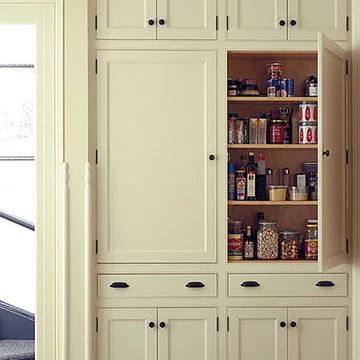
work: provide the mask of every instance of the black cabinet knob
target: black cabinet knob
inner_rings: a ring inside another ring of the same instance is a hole
[[[245,281],[241,283],[241,287],[258,287],[261,285],[258,282],[254,281]]]
[[[280,20],[279,23],[279,25],[283,27],[284,26],[286,25],[286,21],[284,20]]]
[[[281,321],[280,323],[280,327],[283,328],[287,327],[286,326],[286,322],[285,321]]]
[[[109,286],[112,288],[129,288],[129,285],[125,282],[114,282]]]
[[[330,155],[330,151],[328,150],[324,151],[323,152],[323,156],[329,157]]]
[[[296,26],[297,23],[296,20],[291,20],[290,23],[291,26]]]
[[[150,26],[154,26],[155,24],[155,20],[153,19],[149,19],[148,22],[149,27]]]
[[[163,18],[162,17],[159,21],[159,25],[163,26],[164,25],[166,24],[166,20]]]
[[[162,320],[159,324],[160,328],[165,328],[166,327],[166,323],[163,321]]]
[[[155,328],[155,324],[152,320],[151,323],[150,321],[148,325],[149,327],[150,328]]]
[[[295,321],[291,321],[290,325],[293,329],[294,328],[298,325],[297,324]]]
[[[213,154],[210,154],[209,156],[209,160],[214,161],[216,158],[217,157]]]
[[[334,287],[335,285],[336,284],[331,281],[320,281],[315,284],[318,287]]]
[[[201,288],[205,287],[205,284],[201,282],[197,281],[190,281],[192,282],[188,282],[185,286],[185,287],[190,288]]]

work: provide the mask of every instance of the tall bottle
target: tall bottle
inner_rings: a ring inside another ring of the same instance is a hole
[[[258,157],[257,167],[256,186],[256,196],[257,200],[263,200],[261,201],[267,200],[266,178],[266,174],[265,155],[261,152]]]
[[[257,167],[254,161],[254,154],[253,152],[249,152],[248,157],[248,163],[246,167],[246,186],[247,200],[256,200],[256,177]]]
[[[255,249],[255,240],[252,235],[252,231],[251,226],[247,226],[246,231],[246,233],[244,241],[244,259],[247,260],[251,260],[255,259],[256,250]]]

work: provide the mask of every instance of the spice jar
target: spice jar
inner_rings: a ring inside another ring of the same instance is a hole
[[[317,260],[318,258],[318,227],[317,222],[313,221],[309,222],[309,220],[306,226],[306,230],[304,242],[304,256],[306,260]]]
[[[295,260],[299,259],[299,247],[300,233],[292,231],[282,231],[279,235],[279,245],[280,259],[285,260]]]
[[[282,120],[272,120],[270,123],[270,127],[269,131],[270,135],[269,136],[269,140],[271,144],[283,144],[284,142],[284,138],[285,122]]]
[[[258,259],[266,260],[273,259],[278,259],[278,245],[279,235],[277,229],[277,221],[272,221],[260,220],[257,235],[257,255]]]

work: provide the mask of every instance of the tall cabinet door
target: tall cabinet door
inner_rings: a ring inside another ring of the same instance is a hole
[[[216,133],[216,51],[100,51],[98,55],[98,103],[97,138],[99,154],[98,173],[98,201],[97,205],[99,250],[98,262],[216,262],[216,156]]]
[[[217,360],[217,351],[216,320],[217,313],[215,308],[169,308],[158,310],[158,360]]]
[[[98,24],[97,35],[98,38],[136,39],[156,39],[156,0],[98,0],[97,3],[98,8],[97,13]]]
[[[288,0],[288,4],[289,36],[289,40],[316,40],[318,32],[321,32],[333,40],[347,40],[346,21],[346,0]]]
[[[228,345],[229,360],[261,360],[265,359],[270,360],[287,360],[287,330],[286,326],[287,316],[287,308],[231,308],[228,310],[229,320]]]
[[[216,0],[158,0],[158,39],[216,39]]]
[[[345,244],[346,188],[346,144],[345,140],[346,124],[345,98],[346,92],[346,81],[345,68],[346,54],[344,50],[320,33],[318,54],[319,108],[318,140],[319,144],[318,163],[321,175],[318,180],[319,214],[319,271],[326,271],[333,267],[345,263],[345,255],[346,249]]]
[[[228,39],[253,40],[287,40],[287,0],[228,0]]]
[[[104,360],[117,360],[121,359],[128,360],[157,360],[157,333],[156,326],[150,328],[152,322],[156,325],[157,321],[157,314],[156,309],[142,309],[136,308],[132,309],[128,308],[126,309],[99,309],[98,314],[99,327],[98,332],[98,347],[99,359]]]
[[[288,310],[289,330],[288,342],[289,352],[289,359],[294,360],[317,360],[321,359],[334,360],[342,360],[347,358],[347,349],[346,308],[297,308]]]

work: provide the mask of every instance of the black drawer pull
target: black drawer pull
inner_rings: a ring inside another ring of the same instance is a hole
[[[316,283],[316,286],[319,287],[333,287],[336,285],[331,281],[318,281],[320,282]]]
[[[129,288],[129,285],[125,282],[114,282],[109,286],[112,288]]]
[[[201,282],[197,281],[191,281],[193,282],[188,282],[185,286],[188,288],[201,288],[205,287],[205,284]]]
[[[244,287],[258,287],[261,285],[258,282],[254,281],[245,281],[241,283],[241,286]]]

